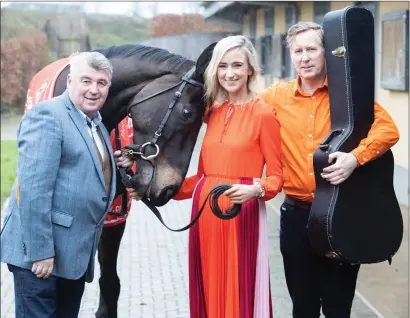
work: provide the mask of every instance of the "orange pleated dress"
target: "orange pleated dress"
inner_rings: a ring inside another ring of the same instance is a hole
[[[243,204],[239,216],[231,220],[221,220],[212,213],[208,202],[197,223],[189,231],[189,268],[190,318],[272,318],[272,307],[270,293],[267,237],[267,221],[265,201],[275,197],[282,187],[283,182],[282,171],[280,126],[273,109],[258,98],[241,105],[223,104],[211,111],[207,117],[207,130],[203,141],[197,175],[185,179],[175,199],[180,200],[193,197],[192,217],[194,217],[212,188],[218,184],[252,184],[257,181],[264,186],[265,194],[261,199],[252,199]],[[232,204],[226,196],[220,196],[219,205],[223,211]],[[266,164],[266,177],[261,180],[262,173]]]

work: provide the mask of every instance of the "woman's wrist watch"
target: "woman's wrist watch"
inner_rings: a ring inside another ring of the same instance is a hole
[[[261,198],[265,196],[265,190],[263,186],[264,185],[258,184],[257,184],[260,188],[258,193],[257,198]]]

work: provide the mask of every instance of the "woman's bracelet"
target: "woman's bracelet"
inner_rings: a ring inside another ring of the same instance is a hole
[[[265,190],[263,186],[264,185],[262,185],[259,183],[254,184],[257,185],[260,187],[259,192],[257,195],[257,198],[261,198],[265,196]]]

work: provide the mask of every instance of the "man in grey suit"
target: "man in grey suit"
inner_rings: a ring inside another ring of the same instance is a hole
[[[95,52],[84,52],[73,57],[70,62],[70,73],[67,78],[67,91],[60,96],[40,103],[27,112],[20,123],[17,134],[19,157],[17,167],[17,176],[8,205],[1,235],[1,261],[7,263],[14,277],[16,317],[21,318],[60,317],[77,317],[86,282],[93,281],[95,256],[105,217],[115,195],[116,185],[115,160],[119,166],[130,167],[133,162],[120,156],[120,151],[114,154],[119,158],[114,159],[108,132],[102,124],[99,112],[106,100],[111,82],[113,68],[109,61],[102,54]]]

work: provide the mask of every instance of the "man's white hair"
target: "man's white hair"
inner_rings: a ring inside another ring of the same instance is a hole
[[[85,61],[89,66],[98,71],[105,71],[108,73],[110,81],[112,80],[113,69],[112,65],[108,59],[102,54],[98,52],[82,52],[77,54],[70,59],[70,74],[75,74],[83,62]]]

